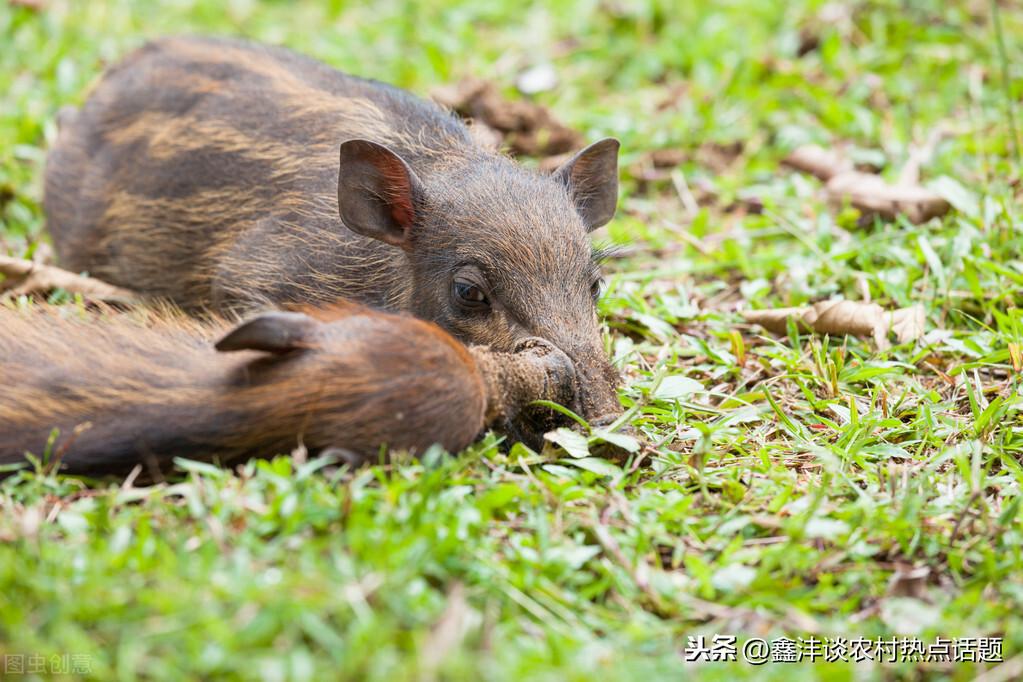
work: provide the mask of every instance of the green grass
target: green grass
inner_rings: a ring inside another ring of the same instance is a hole
[[[689,636],[790,637],[1003,637],[1006,661],[1023,654],[1023,529],[1020,516],[1023,439],[1019,358],[1023,344],[1023,228],[1017,111],[1023,88],[1023,11],[1016,3],[1000,3],[1001,50],[987,3],[934,0],[655,2],[563,2],[523,7],[517,2],[323,2],[51,0],[40,13],[0,3],[0,237],[18,254],[42,235],[40,171],[58,107],[80,101],[103,66],[147,37],[174,32],[233,33],[286,44],[350,71],[420,91],[473,74],[510,86],[523,67],[552,62],[562,85],[538,98],[591,139],[614,134],[624,142],[622,209],[604,236],[630,247],[610,266],[609,289],[600,305],[609,325],[609,347],[628,380],[621,395],[646,446],[626,461],[606,461],[579,450],[501,451],[495,437],[451,458],[431,451],[415,462],[351,472],[283,458],[249,464],[236,473],[193,464],[178,483],[146,488],[95,485],[44,473],[16,475],[0,484],[0,654],[86,655],[95,679],[686,679],[973,679],[987,665],[689,663],[681,655]],[[779,165],[786,152],[801,141],[842,142],[894,179],[909,150],[940,124],[955,130],[924,169],[924,180],[949,188],[958,210],[922,226],[899,222],[857,228],[855,211],[828,209],[816,181]],[[775,339],[743,323],[736,310],[865,295],[888,307],[924,304],[929,332],[924,340],[878,353],[869,341],[793,334]],[[652,169],[647,154],[656,148],[685,152],[675,180],[717,198],[687,212],[669,172]],[[727,164],[712,153],[738,141],[743,147]],[[752,196],[765,206],[760,214],[742,209]],[[811,35],[818,46],[800,57],[799,46]],[[918,580],[892,578],[918,568]]]

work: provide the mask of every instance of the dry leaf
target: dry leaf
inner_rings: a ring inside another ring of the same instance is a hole
[[[683,163],[687,159],[684,150],[677,148],[663,148],[651,150],[647,155],[654,168],[673,168]]]
[[[800,324],[802,315],[808,310],[804,307],[791,307],[771,309],[742,311],[742,314],[747,321],[761,326],[768,331],[778,334],[785,334],[787,330],[788,318],[795,318],[798,329],[808,332],[813,330],[803,324]]]
[[[826,149],[817,145],[804,145],[794,150],[783,160],[784,164],[801,171],[811,174],[825,182],[839,174],[851,172],[855,170],[852,162],[836,151]]]
[[[925,330],[926,313],[922,305],[918,304],[910,307],[895,310],[891,314],[891,329],[900,344],[923,337]]]
[[[825,188],[830,200],[834,203],[841,203],[847,199],[854,206],[867,215],[877,215],[886,220],[893,220],[899,213],[904,214],[915,225],[946,214],[950,208],[948,201],[931,190],[918,185],[902,185],[890,184],[878,175],[856,171],[851,171],[834,176],[827,182]]]
[[[925,312],[920,304],[888,313],[879,304],[840,300],[836,301],[824,301],[805,307],[744,311],[743,315],[747,321],[757,324],[774,333],[786,334],[788,319],[794,319],[801,331],[835,335],[847,334],[863,337],[872,337],[879,349],[889,348],[888,333],[893,331],[901,344],[921,337],[924,332]]]
[[[452,109],[462,116],[473,120],[475,125],[484,125],[501,136],[513,154],[544,157],[562,154],[581,147],[584,140],[581,134],[559,122],[546,107],[526,100],[509,100],[503,97],[495,84],[489,81],[474,79],[467,79],[454,86],[445,87],[434,90],[432,94],[433,99],[443,106]]]
[[[70,272],[54,266],[23,259],[0,256],[0,272],[5,278],[0,284],[0,292],[14,296],[33,293],[42,294],[58,288],[80,294],[86,298],[113,303],[128,304],[138,301],[138,296],[134,292],[114,286],[102,281]]]
[[[926,149],[912,153],[898,184],[889,183],[878,175],[856,170],[851,161],[837,152],[814,145],[806,145],[793,151],[784,161],[787,165],[811,174],[825,182],[825,190],[831,203],[841,203],[847,200],[866,216],[878,216],[891,221],[897,214],[905,214],[912,223],[921,223],[948,212],[951,204],[936,193],[919,185],[919,167],[930,155]],[[940,140],[940,136],[932,136],[933,140]]]

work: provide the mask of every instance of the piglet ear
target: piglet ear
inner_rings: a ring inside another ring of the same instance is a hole
[[[338,183],[338,201],[340,217],[346,226],[354,232],[409,250],[411,229],[416,221],[417,202],[422,196],[422,185],[413,171],[401,157],[382,145],[361,138],[343,142],[340,148],[340,163]]]
[[[214,345],[218,351],[258,350],[278,354],[310,346],[320,323],[304,313],[275,311],[262,314],[243,322],[227,334]]]
[[[578,153],[555,171],[554,177],[566,186],[588,231],[601,227],[613,218],[616,208],[618,196],[618,176],[617,157],[620,146],[619,141],[613,138],[606,138],[590,145]]]

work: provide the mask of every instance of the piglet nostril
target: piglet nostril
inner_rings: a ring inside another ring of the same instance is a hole
[[[527,351],[532,351],[538,355],[542,356],[559,350],[554,344],[540,337],[528,337],[520,340],[513,346],[513,353],[521,353]]]
[[[575,403],[578,381],[573,361],[560,348],[545,339],[532,337],[520,340],[514,347],[514,353],[532,357],[544,373],[544,384],[540,397],[568,406]]]

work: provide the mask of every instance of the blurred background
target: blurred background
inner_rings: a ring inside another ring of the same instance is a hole
[[[294,48],[352,73],[393,83],[423,95],[470,76],[491,81],[511,97],[527,97],[549,107],[559,119],[591,140],[609,134],[622,138],[626,193],[637,194],[668,180],[667,174],[651,173],[651,151],[670,150],[652,158],[658,167],[681,166],[691,184],[712,187],[726,204],[758,182],[770,181],[778,158],[799,142],[840,140],[857,146],[858,159],[880,165],[904,161],[907,146],[942,120],[985,132],[981,139],[962,136],[940,150],[938,171],[951,172],[957,163],[972,173],[1005,173],[991,157],[1006,158],[1011,143],[997,47],[987,0],[870,0],[859,2],[724,0],[717,2],[598,0],[460,2],[451,0],[348,2],[279,2],[191,0],[128,1],[6,0],[0,7],[0,215],[7,235],[35,234],[40,228],[38,170],[58,106],[82,101],[89,85],[107,65],[149,37],[181,32],[241,35]],[[1002,31],[1011,38],[1023,32],[1023,14],[1016,3],[1003,3]],[[1007,59],[1013,102],[1020,97],[1019,59]],[[615,223],[617,228],[643,238],[648,220]]]
[[[677,679],[691,672],[679,658],[690,634],[771,634],[1005,636],[1007,667],[989,679],[1018,679],[1023,633],[1020,386],[1023,355],[1023,232],[1019,111],[1023,85],[1023,3],[1013,0],[650,0],[484,1],[0,0],[0,252],[37,256],[42,252],[41,171],[59,107],[80,104],[105,67],[150,37],[180,32],[237,35],[288,46],[340,69],[436,97],[483,121],[524,163],[545,168],[569,148],[610,135],[622,139],[619,216],[596,237],[619,245],[600,306],[610,352],[626,378],[620,395],[647,447],[628,464],[551,450],[503,452],[491,437],[461,455],[330,479],[284,458],[251,465],[240,475],[197,464],[182,484],[146,490],[81,490],[77,482],[46,475],[0,489],[0,652],[88,653],[98,678],[249,679],[257,664],[264,679]],[[769,335],[738,313],[838,299],[920,311],[915,337],[888,350],[851,336]],[[783,161],[804,144],[817,143],[883,185],[908,176],[949,202],[940,217],[874,216],[854,202],[826,200],[826,182]],[[924,679],[916,663],[899,666],[702,666],[705,679]],[[948,679],[974,679],[976,668],[939,664],[927,669]]]

